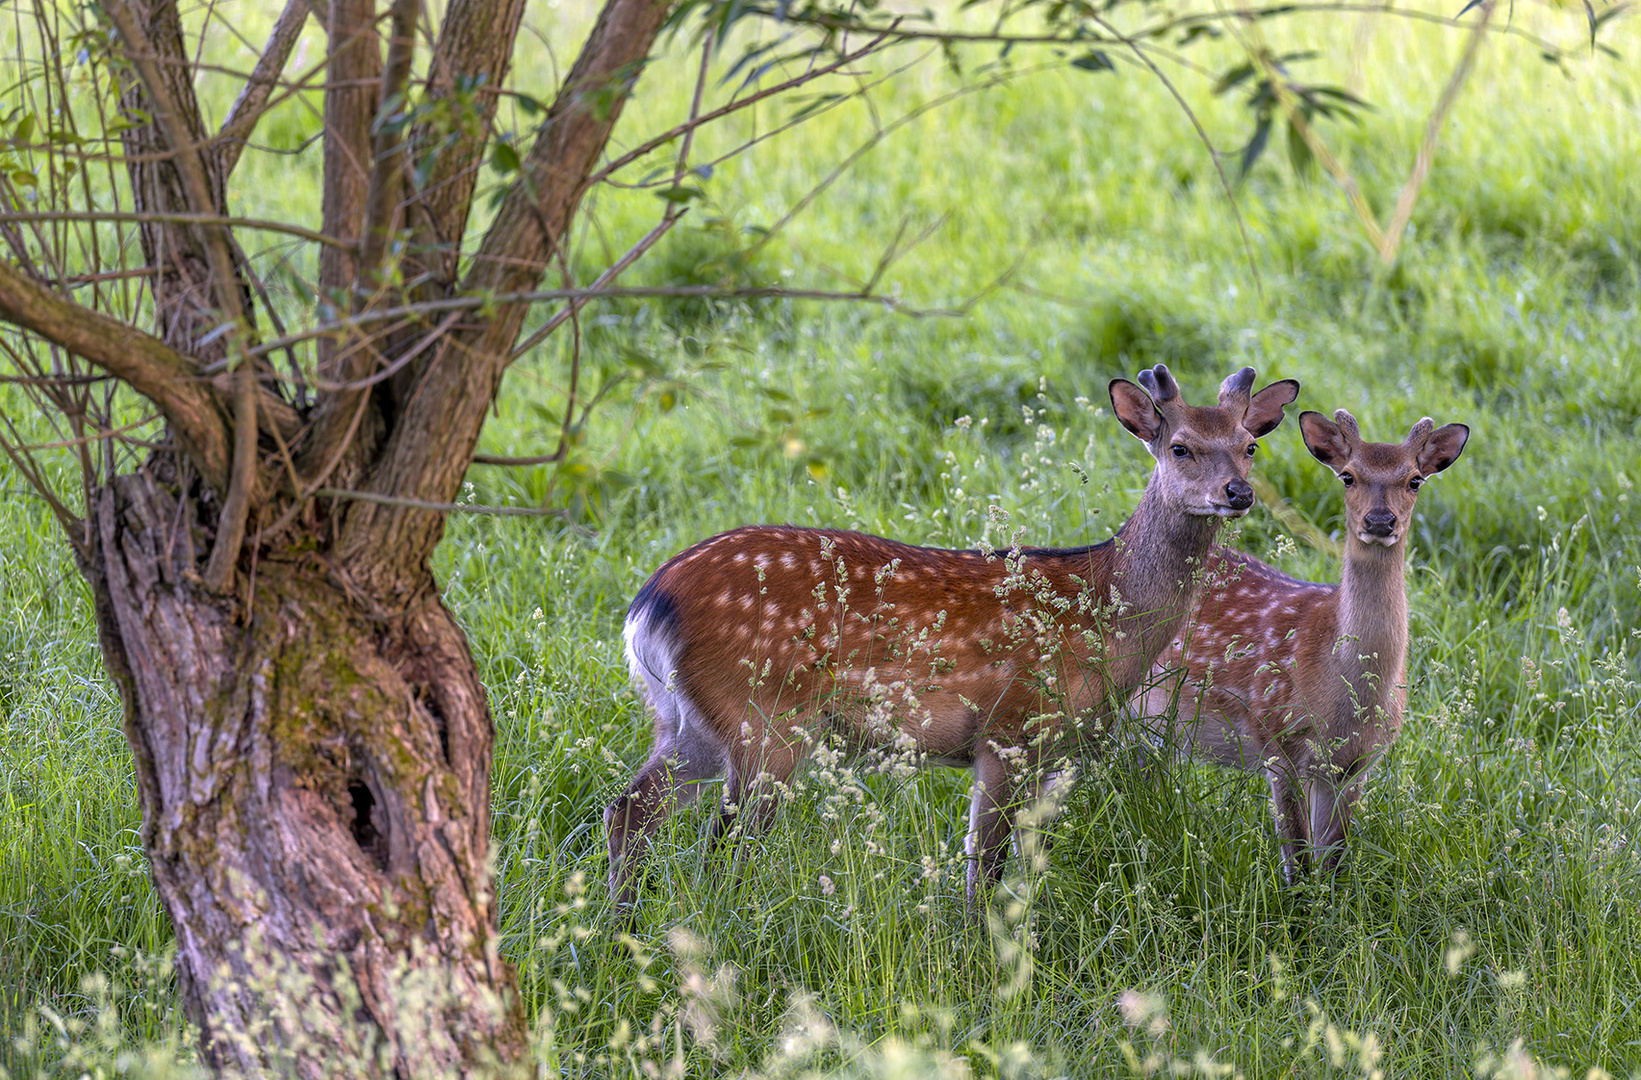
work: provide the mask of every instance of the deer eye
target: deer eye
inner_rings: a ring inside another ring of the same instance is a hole
[[[1416,476],[1410,479],[1409,484],[1410,490],[1417,491],[1423,483],[1423,478]]]
[[[1175,457],[1179,458],[1190,457],[1190,452],[1185,446],[1176,443],[1171,446],[1171,451]]]
[[[1246,455],[1250,457],[1255,455],[1258,448],[1256,443],[1250,443],[1246,450]]]
[[[1349,487],[1353,485],[1355,481],[1354,476],[1348,472],[1343,472],[1338,475],[1340,475],[1340,479],[1344,486]]]

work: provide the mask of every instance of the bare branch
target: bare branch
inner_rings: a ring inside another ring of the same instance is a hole
[[[368,182],[359,261],[356,271],[355,295],[377,286],[389,236],[393,230],[393,217],[403,195],[404,126],[378,121],[373,145],[372,166]],[[421,7],[420,0],[395,0],[386,61],[382,76],[379,110],[384,111],[396,103],[402,108],[413,56],[415,27]]]
[[[209,213],[181,212],[139,212],[110,210],[80,211],[43,209],[29,212],[0,211],[0,222],[58,221],[99,223],[112,222],[185,224],[203,226],[236,226],[248,229],[280,233],[350,252],[357,250],[358,244],[284,222]],[[153,273],[153,269],[136,269],[112,274],[93,275],[64,279],[71,282],[109,280],[119,276],[139,276]]]
[[[1220,156],[1196,114],[1171,80],[1167,78],[1136,41],[1131,38],[1118,37],[1132,50],[1139,59],[1165,87],[1186,116],[1206,150],[1213,165],[1238,227],[1251,276],[1257,291],[1263,297],[1263,285],[1244,218],[1236,199],[1235,190],[1224,169]],[[1117,35],[1115,28],[1097,16],[1091,16],[1110,33]]]
[[[360,255],[354,267],[351,308],[357,313],[368,308],[382,290],[381,273],[396,212],[406,190],[403,164],[404,126],[387,123],[385,114],[377,119],[360,230]],[[316,374],[319,385],[336,387],[336,392],[322,400],[304,456],[311,461],[331,462],[339,449],[345,450],[357,429],[355,395],[365,394],[368,384],[361,381],[380,365],[381,355],[373,340],[349,340],[342,354],[332,354]],[[394,0],[386,63],[382,71],[377,110],[378,115],[403,105],[413,56],[416,24],[421,7],[419,0]],[[372,447],[354,447],[361,459]],[[400,364],[389,367],[394,372],[404,365]]]
[[[369,180],[372,121],[379,103],[381,55],[374,27],[374,0],[332,0],[328,26],[329,54],[326,81],[331,84],[325,94],[322,232],[349,241],[359,240]],[[334,248],[322,249],[319,262],[319,289],[328,295],[350,288],[356,277],[356,257]],[[318,370],[321,375],[332,375],[334,344],[322,340],[318,344]]]
[[[471,311],[502,305],[526,305],[538,301],[571,300],[582,306],[594,299],[626,297],[637,298],[681,297],[872,302],[895,312],[916,317],[959,315],[964,308],[919,308],[905,303],[896,297],[856,290],[801,289],[775,286],[742,288],[713,285],[605,287],[595,284],[586,288],[533,290],[489,295],[467,295],[369,310],[325,324],[320,324],[256,346],[247,353],[259,356],[312,338],[336,337],[365,324],[401,320],[452,311]],[[554,319],[568,319],[567,309],[554,314]],[[207,369],[207,373],[222,369],[222,362]],[[612,267],[598,281],[602,281],[618,268]],[[654,230],[644,238],[645,242],[658,235]]]
[[[203,578],[207,588],[223,593],[230,587],[243,541],[257,466],[257,392],[255,364],[242,354],[235,376],[234,406],[235,424],[234,455],[213,549]],[[191,148],[192,137],[155,65],[155,53],[126,3],[120,1],[105,8],[126,44],[127,57],[137,69],[147,89],[156,119],[175,154],[172,161],[183,181],[183,188],[192,212],[206,216],[218,210],[201,154]],[[232,258],[230,236],[220,224],[198,225],[210,270],[211,286],[226,322],[237,329],[237,347],[243,349],[245,336],[251,332]]]
[[[8,439],[0,438],[0,449],[41,499],[46,502],[76,550],[84,554],[83,538],[85,534],[84,521],[72,512],[58,497],[27,455],[26,448],[13,445]],[[15,430],[7,418],[7,425],[15,438]]]
[[[661,222],[601,274],[586,291],[595,294],[605,293],[619,276],[666,234],[687,211],[687,207],[676,213],[666,213]],[[515,360],[544,340],[576,312],[594,298],[590,295],[572,300],[513,348],[508,361]]]
[[[5,263],[0,263],[0,317],[63,347],[130,385],[159,409],[207,482],[217,491],[227,490],[230,454],[227,427],[211,386],[200,378],[194,364],[160,340],[108,316],[70,301],[30,280]]]
[[[423,237],[419,250],[449,252],[437,269],[441,281],[455,281],[457,248],[465,229],[482,159],[484,133],[490,130],[521,23],[527,0],[452,0],[442,22],[429,68],[425,98],[437,102],[458,92],[458,79],[479,85],[471,125],[448,133],[434,131],[429,123],[418,124],[411,137],[417,152],[432,153],[434,140],[450,140],[437,153],[418,201],[417,226],[432,235]]]
[[[155,117],[174,153],[172,161],[181,176],[190,212],[204,219],[215,219],[218,209],[203,161],[193,146],[194,141],[155,64],[155,54],[144,31],[125,2],[116,2],[105,7],[126,45],[126,57],[138,71],[152,103]],[[246,321],[226,229],[213,220],[201,220],[197,226],[201,234],[201,245],[210,264],[212,282],[219,306],[227,320],[238,325]]]
[[[304,29],[310,9],[308,0],[290,0],[279,17],[257,64],[230,110],[215,139],[220,175],[229,176],[237,164],[248,138],[265,111],[271,94],[278,82],[292,49]]]
[[[228,592],[234,579],[239,554],[243,546],[258,463],[257,390],[255,367],[252,359],[241,351],[234,375],[235,436],[232,469],[229,486],[217,524],[217,533],[203,578],[205,587],[219,593]]]
[[[475,454],[471,460],[475,464],[504,467],[531,467],[547,464],[555,463],[563,457],[559,451],[549,454],[521,457],[481,454]]]
[[[367,491],[358,491],[329,488],[321,488],[315,493],[321,497],[361,501],[380,505],[450,513],[454,512],[501,516],[544,517],[566,517],[566,511],[554,508],[493,506],[434,501],[398,496],[389,496]]]
[[[715,109],[691,118],[627,151],[593,173],[588,180],[589,186],[606,180],[622,169],[671,141],[711,122],[754,105],[761,101],[837,71],[881,48],[891,37],[884,33],[872,39],[867,44],[840,57],[831,63],[815,68]]]
[[[633,83],[645,64],[670,7],[666,0],[607,0],[576,62],[547,113],[516,180],[499,207],[461,291],[498,294],[533,288],[540,280],[571,221]],[[444,502],[458,490],[528,307],[510,303],[472,331],[456,330],[424,365],[406,399],[366,487],[376,494]],[[443,518],[424,510],[364,504],[349,511],[337,542],[337,553],[371,562],[384,541],[396,551],[393,560],[377,560],[364,576],[385,575],[373,584],[381,595],[392,595],[400,567],[421,561],[404,553],[429,553],[442,532]]]
[[[1382,263],[1387,266],[1394,263],[1420,191],[1432,165],[1439,136],[1446,119],[1473,67],[1496,7],[1496,0],[1485,0],[1466,49],[1431,113],[1412,170],[1400,193],[1390,221],[1381,238],[1379,253]]]

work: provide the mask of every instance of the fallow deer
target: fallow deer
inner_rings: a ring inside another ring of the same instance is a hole
[[[1165,365],[1138,374],[1144,389],[1118,378],[1108,388],[1116,416],[1157,461],[1137,509],[1112,540],[1091,547],[990,552],[932,549],[858,533],[787,526],[746,526],[700,542],[664,564],[635,595],[623,629],[629,666],[655,713],[650,757],[606,812],[612,896],[624,907],[635,897],[634,871],[651,835],[672,810],[695,799],[704,780],[725,774],[727,787],[711,834],[721,836],[739,816],[743,830],[761,827],[773,812],[776,794],[817,738],[838,733],[855,748],[903,745],[925,763],[968,767],[973,771],[967,888],[971,904],[981,880],[995,880],[1012,830],[1010,815],[1024,782],[1048,755],[1127,700],[1190,611],[1194,583],[1220,522],[1246,514],[1255,498],[1247,479],[1258,438],[1277,428],[1299,385],[1287,379],[1250,394],[1256,372],[1246,367],[1223,382],[1217,407],[1187,406]]]
[[[1313,410],[1300,414],[1301,434],[1311,453],[1336,473],[1345,489],[1344,561],[1339,585],[1296,580],[1247,555],[1216,546],[1210,554],[1194,614],[1158,661],[1152,685],[1142,694],[1142,720],[1153,736],[1209,761],[1266,773],[1286,879],[1293,883],[1314,863],[1330,870],[1337,865],[1367,770],[1396,736],[1403,719],[1407,688],[1408,607],[1404,580],[1406,537],[1420,485],[1458,459],[1470,434],[1463,423],[1435,428],[1430,418],[1418,420],[1402,444],[1364,443],[1354,417],[1340,409],[1332,422]]]

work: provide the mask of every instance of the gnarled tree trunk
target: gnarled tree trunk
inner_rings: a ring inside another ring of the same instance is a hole
[[[92,557],[85,570],[94,586],[103,654],[121,689],[144,813],[144,839],[158,893],[175,924],[181,990],[213,1068],[235,1074],[448,1076],[521,1060],[525,1030],[511,973],[499,954],[488,854],[491,719],[467,644],[424,568],[422,589],[395,612],[373,610],[322,558],[263,559],[238,596],[219,597],[202,588],[186,493],[145,470],[122,477],[97,495]]]
[[[157,407],[170,437],[134,471],[85,465],[85,517],[55,501],[93,591],[103,656],[122,693],[154,882],[176,929],[181,992],[211,1067],[226,1075],[443,1077],[518,1073],[526,1058],[525,1024],[512,973],[500,954],[489,859],[492,721],[473,658],[428,568],[529,304],[517,299],[452,320],[421,318],[339,335],[315,353],[318,396],[295,392],[258,351],[256,299],[264,294],[224,218],[228,141],[246,137],[309,12],[288,5],[254,77],[216,140],[206,134],[176,0],[108,0],[113,63],[129,122],[111,136],[141,225],[142,277],[150,283],[154,333],[79,304],[43,274],[21,234],[5,233],[16,260],[0,263],[0,317],[120,381]],[[551,261],[668,11],[668,0],[608,0],[477,250],[460,251],[486,137],[394,122],[413,89],[425,102],[480,86],[479,125],[489,124],[520,25],[523,0],[453,0],[424,85],[411,87],[420,1],[330,0],[327,80],[322,320],[409,302],[534,289]],[[388,269],[390,238],[410,236],[415,293],[407,296]],[[409,156],[443,145],[420,189]],[[86,405],[63,390],[63,414]]]

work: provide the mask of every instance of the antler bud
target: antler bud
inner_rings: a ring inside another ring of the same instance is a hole
[[[1424,417],[1415,423],[1411,429],[1404,444],[1416,456],[1424,447],[1434,430],[1434,424],[1432,418]]]
[[[1252,386],[1256,376],[1255,368],[1245,366],[1224,380],[1219,391],[1219,403],[1221,407],[1246,409],[1249,405]]]
[[[1180,389],[1165,364],[1158,364],[1154,368],[1140,371],[1137,375],[1137,380],[1150,396],[1155,404],[1160,405],[1179,397]]]
[[[1354,453],[1362,444],[1359,426],[1355,418],[1347,410],[1340,409],[1335,412],[1335,422],[1350,451]]]

